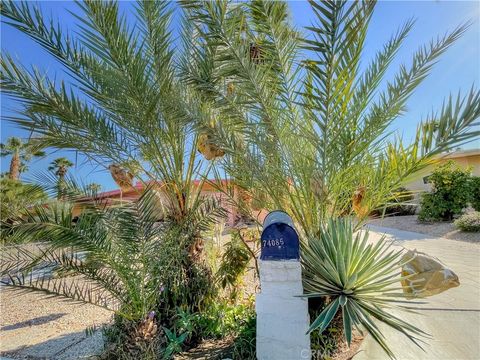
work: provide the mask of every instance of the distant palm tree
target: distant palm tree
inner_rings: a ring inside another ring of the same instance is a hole
[[[23,142],[20,138],[16,137],[11,137],[7,139],[6,143],[0,143],[0,157],[12,156],[10,163],[10,169],[8,175],[9,178],[13,180],[18,180],[20,173],[25,172],[28,168],[26,164],[32,157],[41,157],[45,155],[45,153],[34,146],[34,143],[30,141],[28,142]]]
[[[60,199],[64,196],[63,195],[64,191],[63,190],[65,182],[65,177],[69,167],[73,166],[74,165],[71,161],[64,157],[60,157],[62,158],[58,158],[51,162],[50,167],[49,165],[48,170],[56,172],[55,173],[55,174],[58,178],[58,189],[57,198]]]
[[[100,191],[102,187],[100,184],[96,183],[91,183],[86,186],[87,191],[91,192],[92,193],[96,193],[100,192]]]

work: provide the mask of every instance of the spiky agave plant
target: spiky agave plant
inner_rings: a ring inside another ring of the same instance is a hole
[[[322,332],[327,328],[332,320],[340,313],[343,320],[343,331],[348,344],[350,345],[354,328],[361,332],[364,328],[390,357],[394,357],[375,321],[382,322],[400,332],[419,345],[419,338],[427,334],[411,324],[394,315],[389,311],[401,307],[399,298],[403,297],[401,290],[401,267],[403,251],[390,248],[391,244],[383,238],[374,242],[370,241],[368,231],[354,233],[354,226],[349,218],[336,218],[325,223],[317,237],[307,239],[302,248],[302,259],[304,290],[307,298],[324,297],[329,298],[329,302],[311,325],[308,332],[316,330]]]

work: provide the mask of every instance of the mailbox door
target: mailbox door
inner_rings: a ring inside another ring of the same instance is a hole
[[[284,223],[279,223],[274,223],[265,228],[262,233],[261,240],[261,260],[299,260],[299,241],[298,236],[294,228]]]

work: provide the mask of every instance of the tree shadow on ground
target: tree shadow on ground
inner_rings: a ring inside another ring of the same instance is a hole
[[[44,324],[49,322],[54,321],[66,315],[66,313],[56,313],[31,319],[21,322],[1,327],[0,331],[6,331],[13,330],[25,327],[37,326],[38,325]]]
[[[26,346],[22,346],[16,349],[3,352],[0,352],[0,356],[17,359],[55,360],[93,359],[103,351],[104,343],[103,336],[101,331],[96,331],[92,336],[87,336],[86,331],[78,331],[56,337],[34,345]]]

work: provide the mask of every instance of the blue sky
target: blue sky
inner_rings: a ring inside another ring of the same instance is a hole
[[[440,107],[443,99],[451,92],[455,94],[461,89],[465,92],[474,84],[479,87],[480,79],[480,1],[451,1],[437,0],[435,1],[380,1],[375,11],[369,31],[362,63],[367,63],[403,22],[410,18],[416,18],[415,27],[401,49],[396,60],[390,68],[394,70],[402,63],[409,64],[413,53],[419,46],[469,20],[474,21],[467,33],[445,54],[434,68],[430,76],[417,90],[415,94],[409,101],[407,114],[396,121],[394,127],[406,140],[413,136],[417,123],[433,110]],[[8,52],[27,66],[33,64],[58,79],[65,77],[62,67],[28,38],[9,26],[1,24],[1,52]],[[94,167],[72,152],[56,151],[45,158],[31,162],[29,173],[23,174],[23,178],[27,179],[37,172],[45,170],[54,158],[64,156],[77,163],[71,172],[84,181],[100,183],[105,191],[117,187],[106,170]],[[77,21],[68,11],[79,12],[78,7],[73,2],[57,1],[45,1],[39,3],[45,14],[50,15],[61,20],[63,27],[74,31]],[[14,125],[3,120],[3,116],[10,114],[18,106],[2,94],[1,99],[1,142],[12,136],[26,137],[28,134],[18,129]],[[289,1],[293,22],[300,28],[311,24],[312,17],[309,5],[306,1]],[[131,12],[131,4],[125,1],[120,4],[132,20],[134,16]],[[2,158],[1,163],[1,172],[8,171],[9,158]],[[480,139],[467,146],[480,148]],[[387,72],[387,78],[391,78],[395,71]]]

